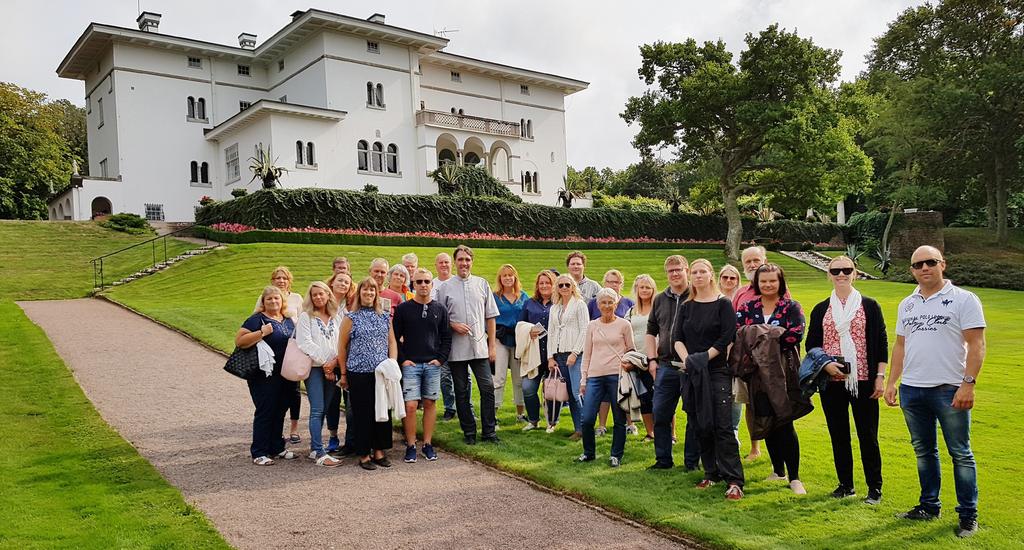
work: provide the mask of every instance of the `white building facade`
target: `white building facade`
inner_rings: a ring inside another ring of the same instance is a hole
[[[379,13],[365,20],[313,9],[292,13],[292,21],[259,47],[253,34],[241,33],[238,48],[158,33],[160,15],[146,12],[139,16],[139,30],[91,23],[56,70],[61,77],[85,81],[90,177],[73,178],[72,186],[50,202],[50,219],[86,220],[105,213],[133,212],[155,221],[191,221],[202,197],[228,201],[234,189],[257,190],[261,182],[251,181],[250,160],[258,146],[269,147],[277,165],[289,170],[280,180],[284,188],[311,187],[362,190],[368,183],[389,194],[431,194],[438,190],[428,174],[444,162],[480,165],[526,202],[554,205],[566,171],[564,96],[586,89],[587,82],[446,53],[447,39],[387,25]]]

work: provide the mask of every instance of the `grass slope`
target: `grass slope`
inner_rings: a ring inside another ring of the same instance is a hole
[[[883,503],[877,507],[864,506],[858,498],[838,502],[827,495],[836,484],[829,440],[820,408],[797,423],[802,452],[801,475],[811,494],[798,499],[784,485],[762,482],[771,470],[766,458],[746,467],[747,497],[736,504],[724,501],[721,486],[703,492],[692,488],[702,475],[680,471],[648,472],[643,469],[654,460],[652,447],[630,437],[621,469],[610,470],[603,460],[579,466],[573,462],[581,447],[566,440],[571,424],[567,415],[555,434],[519,431],[511,404],[511,385],[507,385],[506,408],[500,412],[502,445],[463,446],[457,422],[440,423],[435,440],[445,447],[605,505],[650,524],[680,531],[721,547],[764,548],[871,546],[897,545],[918,548],[957,543],[976,548],[1000,548],[1024,545],[1024,509],[1018,496],[1022,488],[1014,453],[1005,452],[1006,438],[1024,411],[1019,398],[1022,389],[1021,362],[1016,343],[1024,337],[1020,292],[978,289],[989,321],[988,356],[981,378],[973,430],[975,453],[980,466],[981,532],[966,544],[954,541],[955,502],[949,458],[942,449],[945,513],[940,521],[920,524],[896,520],[893,515],[917,503],[918,482],[908,434],[900,411],[882,406],[880,432],[885,482]],[[301,292],[310,281],[327,275],[332,257],[346,254],[359,274],[366,271],[371,258],[381,256],[395,262],[407,248],[255,244],[236,245],[112,291],[111,297],[228,351],[233,336],[274,266],[286,263],[297,276],[296,289]],[[490,279],[503,262],[515,263],[532,289],[533,274],[543,267],[563,267],[565,251],[477,249],[475,272]],[[623,270],[628,281],[642,271],[654,275],[660,286],[665,284],[661,261],[671,251],[607,250],[589,252],[588,273],[595,278],[612,266]],[[777,254],[770,258],[786,267],[792,293],[808,310],[829,294],[829,285],[822,274]],[[862,282],[860,289],[880,302],[892,328],[897,303],[914,288],[910,285],[882,282]],[[722,262],[718,252],[680,250],[689,258],[710,257],[717,266]],[[429,264],[439,249],[415,248],[423,263]],[[598,439],[598,454],[607,459],[611,437]],[[859,465],[855,474],[861,495],[865,490]],[[678,433],[686,420],[680,413]],[[741,434],[746,453],[746,433]]]
[[[151,547],[174,548],[226,548],[227,544],[199,511],[188,505],[174,488],[118,434],[103,422],[41,330],[29,320],[13,300],[82,297],[92,288],[91,258],[146,239],[103,229],[90,223],[0,222],[0,268],[6,283],[0,294],[0,422],[3,428],[0,449],[0,548],[130,548]],[[123,263],[126,270],[136,266]]]

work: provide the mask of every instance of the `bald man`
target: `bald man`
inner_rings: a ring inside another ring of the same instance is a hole
[[[896,329],[897,339],[893,350],[889,380],[883,393],[887,405],[902,407],[916,456],[921,491],[918,506],[896,516],[904,519],[922,521],[937,519],[940,513],[941,466],[936,439],[936,423],[940,428],[954,466],[953,474],[958,504],[959,522],[954,531],[958,538],[970,537],[978,530],[977,513],[978,491],[976,465],[970,442],[971,410],[974,404],[976,379],[980,372],[985,354],[985,319],[979,298],[972,292],[959,288],[943,277],[946,263],[941,252],[933,246],[921,246],[912,254],[910,266],[918,287],[899,304]],[[896,383],[901,378],[898,404]]]

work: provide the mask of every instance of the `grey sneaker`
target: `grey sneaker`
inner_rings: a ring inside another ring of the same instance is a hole
[[[882,499],[882,493],[880,489],[874,488],[870,488],[866,497],[863,502],[870,505],[876,505],[880,503]]]
[[[960,518],[959,524],[955,529],[955,535],[959,538],[965,538],[970,537],[976,533],[978,529],[978,523],[976,519],[970,518]]]
[[[620,459],[616,457],[610,457],[609,462],[609,466],[613,468],[618,468],[620,465]]]

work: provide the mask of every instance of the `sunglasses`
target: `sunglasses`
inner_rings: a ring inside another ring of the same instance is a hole
[[[936,259],[929,259],[925,260],[914,262],[910,264],[912,269],[917,270],[921,269],[922,267],[926,265],[929,267],[934,267],[941,261]]]
[[[569,283],[561,283],[557,285],[559,289],[560,288],[571,288],[572,285]]]
[[[429,284],[433,281],[430,279],[421,279],[419,280],[412,281],[416,284]]]
[[[726,280],[738,280],[738,277],[732,276],[723,276],[725,275],[721,276],[721,279]]]
[[[422,319],[426,319],[428,314],[428,304],[424,304],[423,307],[422,311],[421,316]]]
[[[837,276],[841,274],[849,276],[853,273],[855,269],[851,267],[846,267],[842,268],[830,268],[829,273],[834,276]]]

